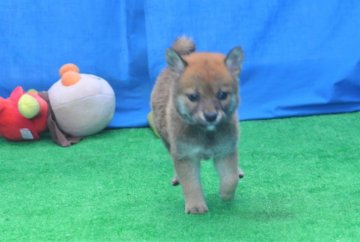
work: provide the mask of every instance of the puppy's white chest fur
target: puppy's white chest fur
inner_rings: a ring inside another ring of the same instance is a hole
[[[176,145],[176,154],[179,158],[184,159],[196,159],[207,160],[213,158],[220,157],[228,155],[233,152],[236,148],[236,140],[232,139],[227,139],[223,136],[211,137],[205,137],[207,136],[199,138],[194,138],[183,140],[178,141]]]
[[[207,148],[202,145],[196,144],[190,144],[182,142],[180,142],[177,147],[177,155],[183,159],[187,158],[190,159],[198,159],[205,160],[209,159],[213,157],[215,153],[213,148]]]

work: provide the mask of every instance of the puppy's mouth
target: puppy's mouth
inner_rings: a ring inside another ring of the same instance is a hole
[[[218,124],[220,123],[221,119],[221,114],[219,113],[204,113],[200,116],[201,124],[207,131],[215,131]]]
[[[215,131],[216,129],[216,125],[212,124],[210,124],[206,126],[206,130],[212,132],[210,131]]]

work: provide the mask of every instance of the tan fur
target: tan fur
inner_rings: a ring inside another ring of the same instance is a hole
[[[192,42],[186,38],[180,38],[174,43],[173,48],[179,55],[183,61],[170,61],[175,67],[165,69],[159,76],[154,87],[151,98],[151,103],[155,125],[165,145],[172,157],[176,174],[174,182],[180,181],[185,199],[185,213],[205,213],[208,209],[203,194],[200,181],[200,160],[213,159],[220,178],[220,195],[225,201],[233,198],[239,177],[237,146],[238,138],[238,119],[236,110],[239,102],[238,93],[238,82],[237,77],[241,67],[232,68],[228,66],[224,55],[215,53],[189,53]],[[216,120],[209,122],[205,115],[216,113]],[[218,98],[220,92],[225,92],[229,95],[223,101]],[[191,101],[189,95],[196,93],[200,100]],[[185,62],[185,67],[180,66]]]

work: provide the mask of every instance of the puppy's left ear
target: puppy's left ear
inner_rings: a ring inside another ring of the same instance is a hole
[[[233,76],[237,78],[240,73],[243,61],[244,55],[243,51],[241,47],[236,47],[229,51],[229,52],[226,57],[225,62],[225,64]]]

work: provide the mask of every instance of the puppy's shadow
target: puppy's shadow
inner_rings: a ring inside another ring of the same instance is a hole
[[[218,194],[209,194],[207,198],[209,209],[210,207],[210,213],[219,215],[234,216],[238,217],[244,220],[261,221],[266,221],[287,220],[292,219],[296,216],[291,210],[288,205],[283,203],[280,201],[274,201],[266,199],[260,199],[255,202],[238,196],[232,201],[223,201],[219,198]]]

